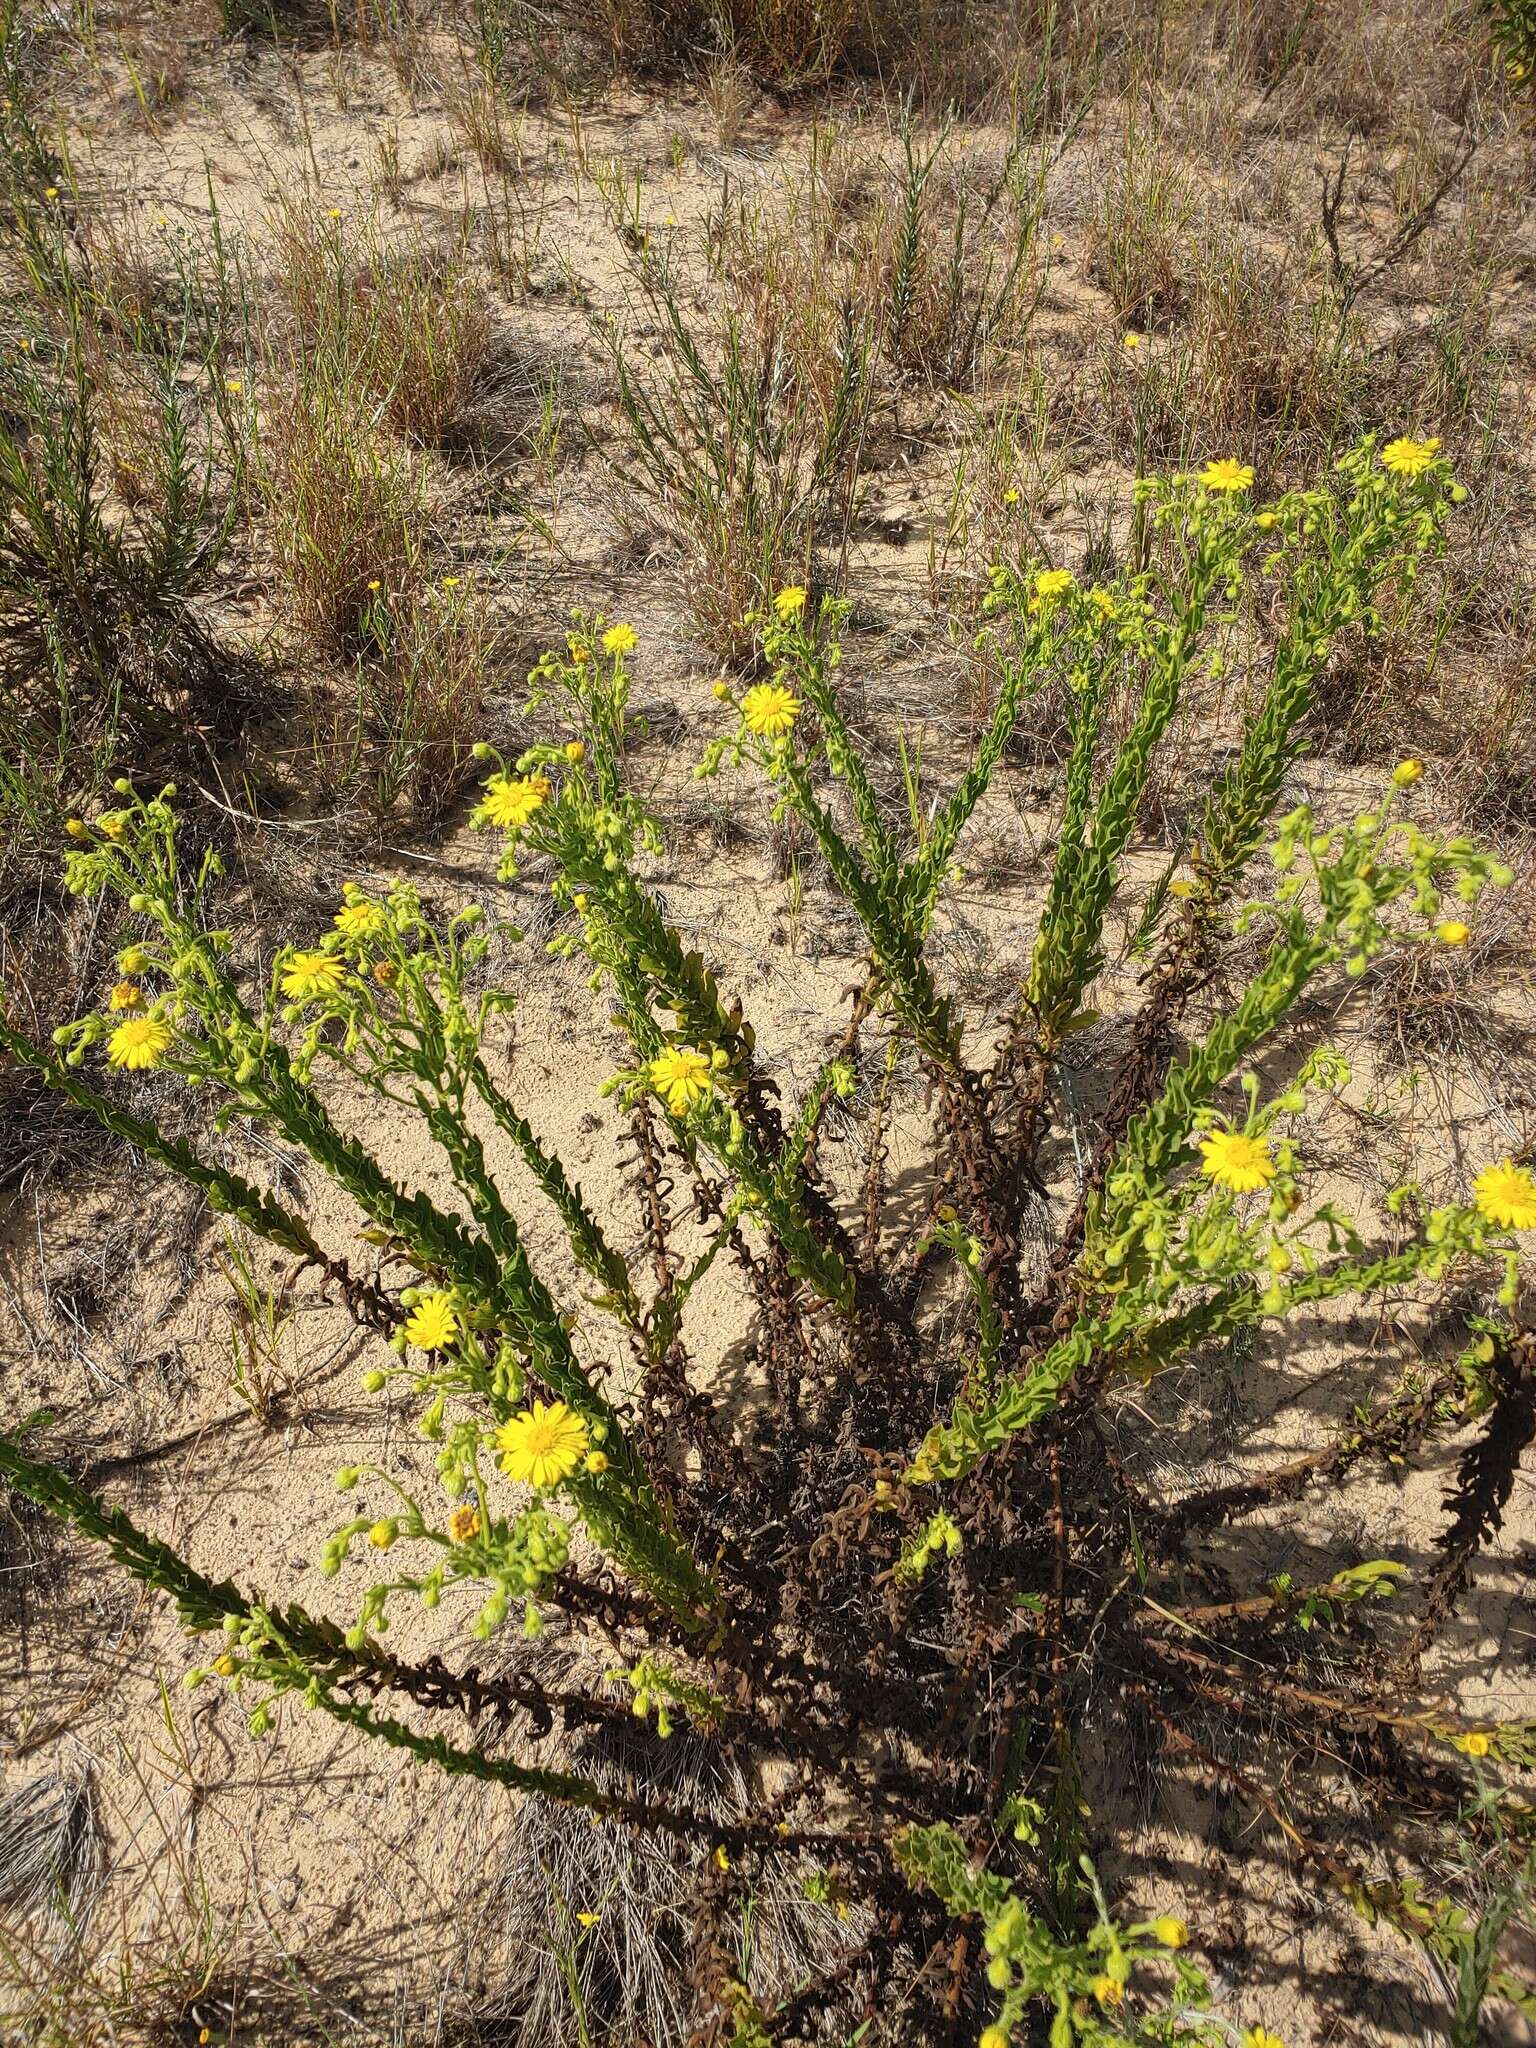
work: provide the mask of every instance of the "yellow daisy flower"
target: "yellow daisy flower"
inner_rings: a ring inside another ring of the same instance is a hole
[[[579,740],[573,740],[566,743],[563,750],[566,759],[572,763],[578,765],[583,762],[586,756],[586,748],[585,743]]]
[[[1454,948],[1465,946],[1471,935],[1470,927],[1460,920],[1446,920],[1435,926],[1435,934],[1442,944]]]
[[[1502,1162],[1485,1167],[1472,1182],[1476,1209],[1488,1221],[1501,1228],[1520,1230],[1536,1228],[1536,1179],[1528,1169],[1515,1166],[1511,1158],[1506,1157]]]
[[[1208,462],[1199,480],[1207,491],[1222,493],[1236,493],[1252,488],[1255,473],[1252,467],[1229,458]]]
[[[1274,2034],[1261,2025],[1257,2025],[1245,2031],[1242,2040],[1242,2048],[1286,2048],[1280,2036]]]
[[[109,1009],[113,1011],[134,1010],[142,1008],[145,1000],[142,988],[132,980],[121,980],[112,988],[109,998]]]
[[[1393,772],[1392,779],[1394,786],[1401,788],[1408,787],[1420,780],[1424,772],[1424,764],[1422,760],[1410,757],[1399,762]]]
[[[1048,569],[1037,573],[1035,580],[1035,590],[1040,599],[1052,599],[1063,595],[1072,588],[1074,579],[1071,573],[1063,569]]]
[[[119,955],[117,964],[121,973],[130,977],[143,973],[150,964],[148,955],[138,946],[130,946]]]
[[[282,993],[293,1001],[300,1002],[327,997],[339,992],[345,977],[345,963],[335,955],[313,950],[300,950],[291,955],[280,982]]]
[[[450,1296],[445,1292],[429,1293],[417,1301],[405,1325],[404,1332],[408,1343],[424,1351],[444,1350],[459,1333],[459,1318]]]
[[[108,1040],[108,1059],[111,1066],[140,1072],[155,1067],[171,1045],[173,1035],[169,1026],[159,1018],[151,1016],[130,1016],[113,1031]]]
[[[748,730],[759,737],[779,738],[789,734],[800,711],[800,702],[788,688],[781,685],[763,683],[752,686],[744,694],[741,708]]]
[[[602,646],[607,653],[617,656],[633,652],[638,643],[638,636],[634,628],[626,623],[617,623],[606,630],[602,636]]]
[[[707,1099],[713,1091],[713,1068],[707,1056],[692,1048],[676,1046],[652,1061],[649,1068],[651,1084],[673,1115],[684,1116],[697,1104]]]
[[[1099,2004],[1106,2006],[1116,2006],[1123,2002],[1123,1987],[1113,1978],[1107,1975],[1102,1975],[1094,1980],[1091,1988],[1094,1997]]]
[[[510,1418],[496,1433],[502,1468],[509,1478],[541,1488],[552,1487],[571,1475],[583,1460],[589,1436],[584,1421],[561,1400],[548,1404],[535,1400],[530,1409]]]
[[[1420,476],[1433,465],[1441,443],[1438,438],[1430,438],[1421,442],[1403,435],[1388,443],[1381,452],[1382,465],[1393,473],[1411,478]]]
[[[346,938],[357,941],[380,935],[384,925],[384,914],[377,904],[358,898],[344,902],[333,919],[334,927]]]
[[[448,1518],[448,1532],[453,1542],[461,1544],[471,1542],[480,1532],[480,1517],[476,1508],[469,1505],[459,1505],[453,1509]]]
[[[1160,1915],[1151,1924],[1151,1930],[1155,1938],[1166,1947],[1178,1950],[1187,1944],[1189,1936],[1187,1925],[1182,1919],[1171,1915]]]
[[[1479,1758],[1487,1756],[1491,1749],[1491,1737],[1486,1731],[1475,1730],[1454,1738],[1453,1746],[1465,1754]]]
[[[1141,333],[1134,331],[1127,331],[1123,337],[1123,345],[1126,350],[1133,351],[1142,345],[1144,337]]]
[[[1276,1169],[1271,1159],[1267,1141],[1242,1133],[1217,1130],[1210,1133],[1201,1141],[1202,1171],[1217,1184],[1238,1193],[1259,1191],[1274,1178]]]
[[[780,590],[773,599],[773,608],[779,618],[786,621],[802,612],[807,602],[807,592],[804,586],[789,586]]]
[[[551,785],[547,777],[536,775],[529,777],[494,776],[486,786],[486,794],[480,807],[482,815],[491,824],[508,830],[521,830],[550,796]]]
[[[96,821],[97,828],[111,841],[120,842],[124,836],[127,822],[125,814],[119,812],[103,813]]]

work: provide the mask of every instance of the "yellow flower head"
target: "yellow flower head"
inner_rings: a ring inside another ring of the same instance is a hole
[[[773,599],[773,608],[780,620],[787,621],[804,610],[807,600],[807,592],[804,586],[789,586],[780,590]]]
[[[459,1505],[452,1510],[448,1519],[448,1532],[453,1542],[461,1544],[471,1542],[480,1532],[480,1517],[476,1508],[469,1505]]]
[[[1520,1230],[1536,1228],[1536,1179],[1528,1169],[1515,1166],[1511,1158],[1506,1157],[1502,1162],[1484,1168],[1472,1182],[1475,1206],[1484,1219],[1501,1228]]]
[[[1401,788],[1409,787],[1420,779],[1424,772],[1424,762],[1416,758],[1407,758],[1398,763],[1393,772],[1392,779],[1394,786]]]
[[[1094,1980],[1091,1988],[1094,1997],[1102,2006],[1118,2006],[1123,2000],[1123,1988],[1117,1980],[1107,1975],[1102,1975]]]
[[[638,636],[634,628],[626,623],[617,623],[606,630],[602,636],[602,646],[607,653],[615,656],[632,653],[638,644]]]
[[[552,788],[548,778],[541,775],[528,776],[495,776],[487,784],[480,811],[487,822],[505,829],[522,830],[549,796]]]
[[[405,1325],[405,1335],[408,1343],[423,1351],[442,1350],[459,1334],[459,1318],[450,1296],[445,1291],[425,1295],[417,1301]]]
[[[232,1654],[226,1653],[215,1659],[211,1667],[215,1674],[223,1678],[232,1678],[236,1673],[238,1667]]]
[[[1267,2030],[1263,2025],[1258,2025],[1245,2031],[1242,2040],[1242,2048],[1285,2048],[1285,2044],[1280,2037]]]
[[[707,1055],[688,1047],[673,1047],[652,1061],[649,1070],[651,1084],[674,1116],[684,1116],[697,1104],[707,1099],[713,1091],[714,1071]]]
[[[384,913],[378,905],[360,898],[354,898],[343,903],[333,919],[334,927],[347,939],[360,941],[380,935],[385,923]]]
[[[718,679],[711,685],[711,693],[716,702],[726,702],[730,696],[730,685],[723,679]]]
[[[511,1417],[496,1433],[501,1465],[508,1478],[540,1488],[552,1487],[570,1476],[583,1461],[589,1437],[584,1421],[561,1400],[548,1404],[535,1400],[530,1409]]]
[[[994,2025],[986,2027],[978,2038],[978,2048],[1010,2048],[1010,2036],[1002,2027]]]
[[[1155,1938],[1166,1947],[1178,1950],[1187,1944],[1189,1936],[1187,1925],[1182,1919],[1171,1915],[1160,1915],[1151,1924],[1151,1930]]]
[[[1253,467],[1228,458],[1208,462],[1199,479],[1207,491],[1219,493],[1235,493],[1249,490],[1255,481]]]
[[[1421,442],[1406,436],[1393,439],[1381,452],[1382,463],[1390,472],[1411,478],[1419,477],[1433,465],[1440,445],[1439,438],[1430,438]]]
[[[398,1527],[394,1521],[386,1518],[375,1522],[368,1531],[368,1540],[371,1546],[381,1551],[387,1551],[398,1538]]]
[[[584,1463],[586,1471],[593,1476],[600,1476],[608,1470],[609,1461],[605,1453],[599,1450],[594,1450],[587,1454]]]
[[[566,743],[564,749],[565,758],[574,764],[579,764],[585,759],[586,753],[585,743],[579,740],[573,740]]]
[[[1127,331],[1123,337],[1123,346],[1130,351],[1134,351],[1142,345],[1144,338],[1141,333],[1134,331]]]
[[[1491,1737],[1486,1731],[1475,1730],[1454,1738],[1454,1746],[1467,1755],[1479,1758],[1487,1756],[1491,1749]]]
[[[748,730],[759,737],[782,738],[791,731],[800,710],[800,702],[786,686],[762,683],[747,689],[742,700],[742,712]]]
[[[1073,574],[1063,569],[1048,569],[1037,573],[1035,580],[1035,591],[1042,600],[1052,599],[1065,595],[1073,586]]]
[[[142,1008],[145,1000],[142,988],[131,980],[121,980],[112,988],[109,998],[109,1009],[113,1011],[136,1010]]]
[[[138,946],[130,946],[119,955],[117,965],[123,974],[130,977],[143,973],[150,965],[148,955]]]
[[[1098,612],[1102,619],[1107,620],[1115,615],[1115,601],[1110,592],[1100,587],[1095,587],[1088,592],[1089,600]]]
[[[1447,920],[1436,925],[1435,935],[1443,945],[1454,948],[1465,946],[1471,935],[1470,927],[1460,920]]]
[[[171,1045],[173,1035],[169,1026],[157,1016],[129,1016],[112,1032],[108,1040],[108,1060],[112,1066],[133,1071],[147,1070],[156,1066]]]
[[[327,997],[339,992],[345,977],[345,963],[335,955],[315,950],[300,950],[291,955],[280,982],[282,993],[297,1003]]]
[[[1202,1171],[1218,1185],[1240,1193],[1262,1190],[1274,1177],[1276,1170],[1270,1155],[1267,1140],[1242,1133],[1216,1130],[1201,1140]]]
[[[125,833],[127,820],[125,814],[117,811],[101,814],[95,821],[98,829],[110,840],[114,842],[121,841]]]
[[[1005,506],[1012,506],[1019,501],[1020,494],[1017,488],[1010,486],[1003,492],[1003,502]]]

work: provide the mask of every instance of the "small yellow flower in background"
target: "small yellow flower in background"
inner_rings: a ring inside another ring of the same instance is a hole
[[[398,1538],[398,1527],[392,1519],[381,1519],[373,1524],[368,1531],[368,1540],[371,1546],[381,1551],[387,1551]]]
[[[351,902],[343,904],[331,921],[345,939],[371,939],[384,929],[384,914],[376,903],[366,903],[355,899]]]
[[[571,1475],[582,1461],[588,1442],[586,1424],[562,1400],[548,1404],[535,1400],[530,1409],[512,1417],[496,1432],[502,1468],[509,1478],[541,1488],[552,1487]]]
[[[110,840],[115,843],[121,841],[124,836],[127,822],[124,814],[117,812],[103,813],[96,821],[97,828]]]
[[[727,701],[730,695],[730,686],[724,679],[717,679],[711,686],[712,695],[717,702]]]
[[[991,2025],[984,2029],[978,2040],[978,2048],[1010,2048],[1010,2036],[1001,2026]]]
[[[1431,467],[1441,444],[1437,437],[1420,441],[1404,436],[1389,442],[1380,454],[1383,466],[1393,473],[1413,478],[1420,476]]]
[[[575,1917],[579,1925],[588,1930],[599,1922],[601,1915],[596,1912],[578,1912]]]
[[[448,1532],[453,1542],[461,1544],[471,1542],[480,1532],[480,1517],[476,1508],[468,1505],[461,1505],[454,1508],[448,1517]]]
[[[342,218],[342,210],[336,206],[327,211],[327,218],[331,220],[338,220]]]
[[[610,627],[602,634],[602,646],[607,653],[617,656],[633,652],[638,644],[638,635],[631,625],[621,622]]]
[[[172,1043],[172,1033],[169,1026],[160,1019],[152,1016],[130,1016],[112,1032],[108,1041],[108,1058],[111,1065],[131,1071],[142,1071],[154,1068]]]
[[[584,1461],[586,1471],[593,1476],[600,1476],[608,1470],[609,1461],[605,1453],[599,1450],[594,1450],[587,1455]]]
[[[383,959],[375,962],[371,970],[374,981],[381,987],[389,987],[397,979],[398,971],[396,964],[392,960]]]
[[[525,826],[550,795],[551,785],[545,776],[537,775],[530,777],[495,776],[487,785],[482,807],[484,815],[491,824],[515,831]]]
[[[442,580],[442,587],[447,590],[452,590],[459,587],[461,579],[453,575],[445,575]]]
[[[45,189],[45,198],[49,200],[56,199],[59,195],[59,189],[56,185],[51,185]]]
[[[1089,591],[1088,598],[1103,619],[1107,620],[1115,615],[1115,602],[1113,596],[1106,590],[1101,587],[1095,587]]]
[[[1526,1169],[1515,1166],[1511,1158],[1506,1157],[1502,1162],[1484,1168],[1473,1181],[1474,1205],[1484,1218],[1498,1227],[1520,1230],[1536,1228],[1536,1178]]]
[[[1454,1738],[1453,1746],[1469,1756],[1479,1758],[1487,1756],[1491,1749],[1491,1737],[1486,1731],[1475,1730]]]
[[[1123,338],[1123,345],[1126,350],[1133,351],[1142,345],[1144,337],[1141,333],[1134,331],[1127,331]]]
[[[1199,479],[1206,490],[1219,493],[1236,493],[1252,488],[1255,473],[1252,467],[1229,458],[1209,461]]]
[[[586,757],[586,748],[585,743],[577,739],[566,743],[564,750],[565,758],[574,764],[580,764]]]
[[[1048,569],[1037,573],[1035,580],[1035,591],[1042,600],[1055,598],[1063,595],[1073,587],[1073,577],[1070,571],[1062,569]]]
[[[743,717],[749,731],[758,736],[768,738],[782,738],[791,731],[800,710],[800,702],[786,686],[764,683],[752,686],[744,695],[741,706]]]
[[[225,377],[224,382],[224,389],[233,393],[238,398],[241,392],[246,388],[240,377]]]
[[[1253,1192],[1264,1188],[1276,1175],[1266,1140],[1237,1132],[1213,1131],[1201,1141],[1202,1171],[1215,1182],[1236,1192]]]
[[[807,590],[801,586],[789,586],[780,590],[773,599],[773,608],[779,618],[786,621],[802,612],[807,602]]]
[[[713,1860],[718,1868],[723,1872],[727,1872],[731,1867],[730,1859],[724,1845],[717,1845],[713,1853]]]
[[[233,1677],[238,1667],[233,1656],[225,1652],[214,1661],[211,1668],[219,1676],[227,1679]]]
[[[1285,2048],[1285,2044],[1280,2037],[1267,2030],[1264,2026],[1258,2025],[1245,2031],[1242,2040],[1242,2048]]]
[[[1470,927],[1460,920],[1446,920],[1436,925],[1435,934],[1441,943],[1449,947],[1458,948],[1465,945],[1471,936]]]
[[[1424,773],[1424,762],[1416,758],[1407,758],[1400,762],[1393,771],[1392,780],[1395,787],[1404,788],[1410,786],[1418,781]]]
[[[1094,1998],[1102,2005],[1111,2006],[1120,2004],[1123,2000],[1123,1988],[1114,1978],[1104,1975],[1095,1979],[1091,1987]]]
[[[326,997],[339,992],[345,977],[345,963],[335,955],[317,951],[298,951],[291,956],[279,983],[283,994],[295,1001],[302,1002]]]
[[[1005,506],[1011,506],[1017,503],[1020,495],[1018,489],[1010,486],[1003,492],[1003,502]]]
[[[450,1295],[445,1292],[435,1292],[422,1297],[415,1305],[405,1325],[405,1335],[408,1342],[419,1350],[430,1351],[444,1349],[459,1333],[459,1318]]]
[[[143,973],[150,964],[147,954],[140,947],[130,946],[119,955],[117,962],[119,969],[124,975],[132,976]]]
[[[68,836],[75,838],[83,836],[87,829],[83,820],[77,817],[71,817],[66,821],[65,830]]]
[[[651,1084],[673,1115],[684,1116],[698,1103],[708,1098],[713,1090],[713,1068],[707,1056],[692,1048],[676,1046],[652,1061],[649,1068]]]
[[[366,587],[370,593],[376,593],[381,590],[382,586],[380,579],[371,579]]]
[[[584,642],[572,642],[569,649],[571,660],[578,666],[586,664],[591,658],[591,650]]]
[[[1171,1915],[1161,1915],[1151,1923],[1151,1930],[1155,1938],[1166,1947],[1178,1950],[1187,1944],[1189,1936],[1187,1925],[1182,1919]]]
[[[142,988],[137,984],[129,980],[121,980],[112,988],[109,998],[109,1009],[113,1011],[136,1010],[142,1008],[145,1000]]]

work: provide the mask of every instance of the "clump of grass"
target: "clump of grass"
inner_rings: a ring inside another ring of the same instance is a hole
[[[824,375],[801,375],[805,330],[785,308],[750,329],[733,313],[711,329],[685,316],[680,292],[663,261],[644,261],[636,269],[644,304],[663,339],[658,368],[641,367],[619,325],[601,330],[627,432],[619,449],[605,451],[628,491],[634,518],[662,521],[681,553],[689,611],[706,643],[726,658],[737,658],[751,639],[741,622],[777,589],[809,574],[818,529],[850,518],[858,481],[858,453],[871,400],[871,331],[845,302],[831,337],[818,336],[814,350]]]
[[[1198,201],[1167,136],[1132,123],[1126,126],[1121,157],[1106,179],[1092,226],[1091,266],[1095,279],[1109,295],[1114,317],[1123,329],[1141,330],[1166,325],[1187,306],[1190,292],[1189,241]]]
[[[321,357],[300,365],[264,416],[254,458],[254,478],[286,605],[297,628],[320,656],[350,658],[374,643],[374,603],[381,593],[411,590],[425,573],[431,527],[427,482],[420,460],[381,430],[380,409],[360,396],[343,363]]]

